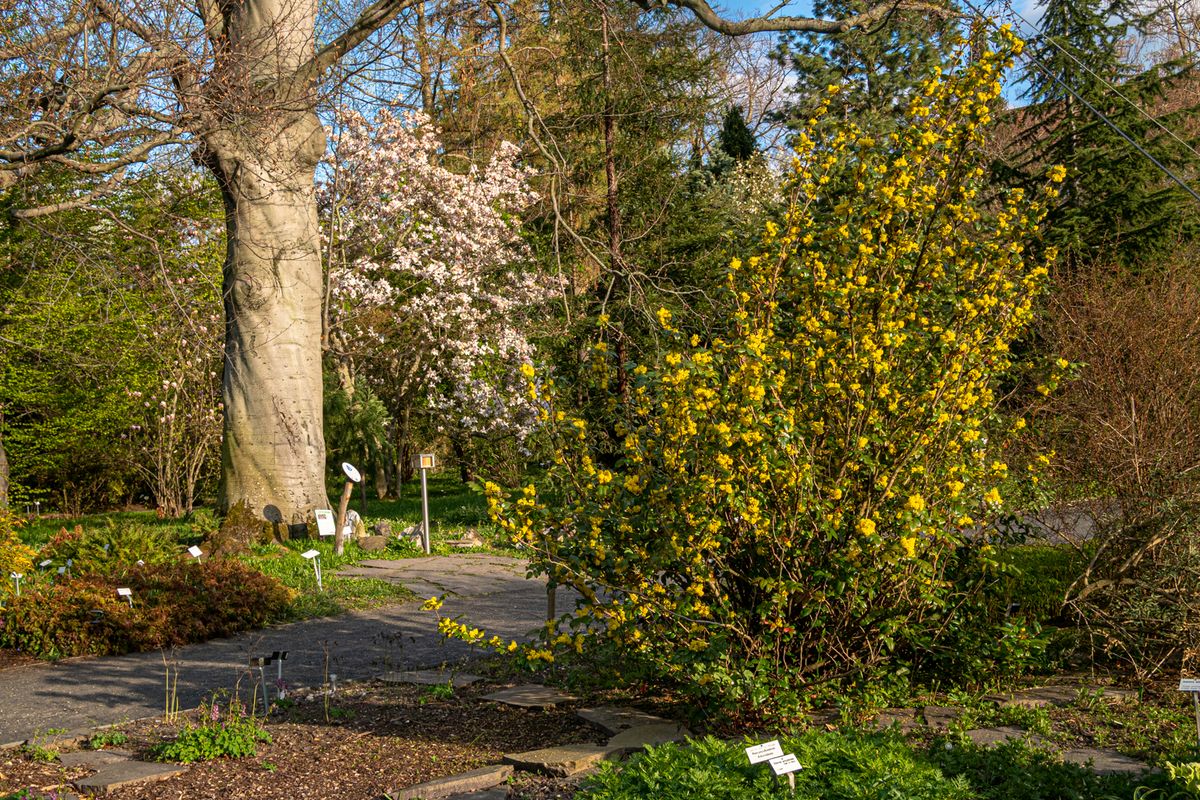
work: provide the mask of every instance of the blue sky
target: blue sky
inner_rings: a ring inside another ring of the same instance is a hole
[[[972,4],[987,11],[994,11],[1001,20],[1012,24],[1017,33],[1027,40],[1033,35],[1042,13],[1042,0],[1011,0],[1011,5],[1020,18],[1004,12],[1004,0],[971,0]],[[714,4],[731,17],[742,18],[765,13],[775,8],[779,0],[724,0]],[[1025,65],[1018,63],[1005,86],[1005,98],[1010,104],[1021,105],[1024,86],[1022,81],[1015,78]],[[778,11],[777,15],[807,16],[812,14],[812,0],[796,0]]]

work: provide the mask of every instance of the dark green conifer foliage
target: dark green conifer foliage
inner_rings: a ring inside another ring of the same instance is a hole
[[[944,63],[950,47],[947,34],[954,30],[955,20],[896,12],[874,28],[834,34],[793,34],[784,39],[777,56],[795,72],[796,80],[792,92],[795,99],[784,112],[786,119],[796,128],[804,128],[813,111],[826,96],[826,88],[833,83],[842,87],[834,102],[831,119],[852,118],[865,130],[881,132],[888,130],[912,88]],[[840,18],[864,11],[868,4],[862,0],[813,0],[813,14],[829,18]]]
[[[1172,89],[1195,75],[1191,64],[1173,62],[1144,69],[1127,61],[1122,54],[1143,24],[1127,0],[1048,0],[1039,38],[1031,43],[1027,77],[1031,106],[1022,113],[1027,121],[1010,150],[1009,165],[1018,180],[1038,184],[1047,166],[1061,163],[1068,171],[1058,203],[1048,215],[1046,243],[1060,248],[1060,268],[1072,272],[1089,262],[1104,261],[1131,269],[1152,262],[1182,240],[1195,236],[1199,209],[1193,199],[1084,104],[1089,103],[1174,172],[1187,174],[1187,163],[1197,166],[1186,145],[1172,138],[1138,110],[1142,109],[1194,147],[1196,137],[1184,134],[1184,119],[1195,107],[1162,112]]]
[[[746,161],[754,155],[757,150],[756,138],[747,125],[740,106],[731,106],[724,116],[722,128],[719,135],[719,149],[735,161],[740,162]]]

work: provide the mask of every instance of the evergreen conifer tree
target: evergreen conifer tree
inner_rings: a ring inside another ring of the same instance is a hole
[[[1031,45],[1027,96],[1032,104],[1021,113],[1026,123],[1010,149],[1008,168],[1030,184],[1040,181],[1045,168],[1059,163],[1068,170],[1058,205],[1048,214],[1046,243],[1060,248],[1062,268],[1072,272],[1087,263],[1104,259],[1128,268],[1148,263],[1182,240],[1195,235],[1199,210],[1195,201],[1089,108],[1089,104],[1176,174],[1188,163],[1188,148],[1159,128],[1147,115],[1194,144],[1195,136],[1184,136],[1181,118],[1195,107],[1161,113],[1171,89],[1195,74],[1190,64],[1173,62],[1144,69],[1123,59],[1123,51],[1142,26],[1128,0],[1048,0],[1039,36]]]
[[[724,116],[722,128],[718,136],[719,149],[736,162],[744,162],[753,156],[757,150],[757,143],[754,135],[746,124],[741,106],[731,106]]]

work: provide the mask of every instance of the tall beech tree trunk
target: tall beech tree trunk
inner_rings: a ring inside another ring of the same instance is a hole
[[[228,243],[223,275],[226,325],[223,395],[225,410],[220,506],[224,509],[241,500],[268,519],[290,523],[302,522],[311,508],[327,506],[323,428],[321,344],[322,267],[314,184],[315,168],[325,148],[325,134],[315,114],[308,110],[287,115],[281,123],[244,124],[235,136],[223,135],[211,139],[209,166],[218,177],[225,202]]]

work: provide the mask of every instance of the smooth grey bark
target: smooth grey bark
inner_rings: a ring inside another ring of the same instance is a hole
[[[244,126],[237,136],[220,136],[210,145],[214,156],[209,163],[220,182],[226,208],[227,251],[224,269],[224,299],[226,324],[223,396],[225,411],[220,504],[223,509],[244,500],[254,512],[283,523],[303,522],[310,508],[327,507],[322,397],[321,332],[322,267],[314,185],[315,168],[325,148],[325,134],[314,112],[291,113],[282,125]]]

